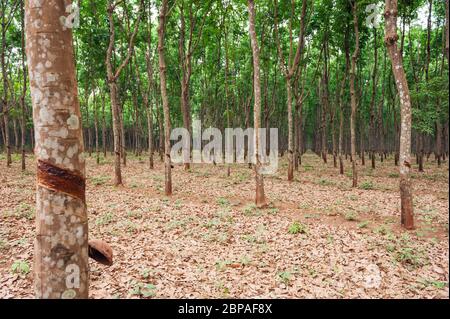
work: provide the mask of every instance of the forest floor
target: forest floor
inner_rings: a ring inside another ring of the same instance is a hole
[[[259,210],[253,205],[254,193],[253,171],[245,165],[233,165],[230,178],[226,176],[226,168],[222,165],[195,165],[189,172],[177,165],[173,170],[174,196],[164,197],[164,167],[156,156],[156,168],[149,171],[146,157],[128,156],[128,165],[122,170],[126,185],[114,188],[112,157],[108,156],[97,165],[93,156],[87,160],[87,200],[89,217],[90,237],[106,240],[114,250],[114,265],[108,268],[90,261],[90,297],[98,298],[449,298],[449,258],[449,187],[448,162],[439,169],[434,161],[425,162],[425,173],[418,173],[415,165],[413,175],[415,215],[417,227],[413,232],[400,229],[398,170],[390,159],[381,163],[377,160],[377,168],[373,171],[368,164],[360,167],[359,188],[351,189],[351,165],[346,161],[346,174],[340,177],[331,160],[326,166],[315,154],[307,153],[293,183],[287,182],[287,164],[283,159],[277,174],[265,178],[265,191],[271,207]],[[0,298],[33,298],[33,263],[35,172],[32,156],[27,159],[28,169],[22,173],[19,160],[16,156],[12,167],[6,170],[3,157],[0,172]]]

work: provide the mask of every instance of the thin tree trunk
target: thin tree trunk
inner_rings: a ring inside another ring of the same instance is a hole
[[[162,0],[159,16],[158,41],[159,62],[160,74],[161,98],[162,98],[164,118],[164,123],[165,161],[164,159],[165,167],[165,192],[166,196],[172,195],[172,187],[171,164],[171,159],[170,152],[171,148],[170,139],[170,118],[169,103],[167,94],[166,79],[166,67],[164,53],[165,26],[167,14],[168,6],[168,0]]]
[[[446,0],[446,13],[445,32],[445,52],[447,60],[448,62],[449,60],[449,41],[450,43],[449,36],[449,0]]]
[[[385,88],[386,86],[385,81],[387,53],[386,50],[384,54],[383,71],[383,78],[382,91],[381,98],[378,104],[378,133],[379,147],[380,161],[383,162],[386,153],[384,140],[385,138],[383,120],[383,114],[385,95]]]
[[[22,65],[23,83],[22,90],[22,94],[20,99],[21,107],[21,114],[20,122],[21,130],[21,168],[23,172],[26,168],[26,153],[25,149],[26,145],[26,107],[25,100],[27,89],[27,74],[25,45],[25,16],[24,7],[22,4],[21,9],[21,43]]]
[[[99,145],[99,141],[98,122],[98,113],[97,106],[96,93],[94,89],[93,103],[94,121],[95,141],[96,162],[98,165],[100,162]]]
[[[17,118],[14,118],[13,120],[13,124],[14,142],[14,152],[16,153],[18,152],[19,144],[19,137],[17,123]]]
[[[344,106],[344,101],[343,101],[346,84],[348,77],[349,67],[350,63],[349,40],[349,33],[347,27],[344,38],[345,56],[345,68],[341,84],[339,98],[340,119],[339,128],[339,158],[340,174],[343,175],[344,173],[344,165],[343,156],[344,150],[343,146],[344,134],[344,117],[345,113]],[[347,159],[347,152],[344,157]]]
[[[121,155],[123,167],[127,165],[127,151],[126,147],[127,143],[126,138],[124,113],[123,111],[124,103],[120,104],[119,105],[119,115],[120,127],[120,131],[121,137],[120,135],[121,145]]]
[[[411,147],[411,105],[409,89],[403,65],[402,57],[398,49],[397,44],[398,37],[397,32],[397,0],[386,0],[385,11],[385,19],[386,23],[385,32],[385,40],[390,59],[395,80],[400,98],[401,112],[400,159],[400,185],[401,207],[401,224],[407,229],[414,229],[413,208],[410,171],[411,165],[410,153]]]
[[[371,162],[371,166],[374,170],[376,166],[375,161],[375,105],[376,101],[377,79],[378,52],[377,33],[377,29],[373,26],[374,44],[374,64],[372,76],[372,92],[370,106],[370,131],[368,136],[369,138],[369,147]]]
[[[356,65],[359,53],[359,32],[358,28],[357,5],[357,1],[354,1],[352,6],[355,37],[355,50],[352,56],[351,62],[350,83],[351,107],[350,129],[351,137],[351,148],[352,164],[352,168],[353,180],[352,187],[357,187],[358,176],[357,175],[356,145],[355,126],[357,107],[357,100],[355,86],[356,69]]]
[[[255,202],[258,207],[267,206],[264,191],[264,184],[262,172],[261,173],[262,167],[260,160],[260,134],[259,130],[260,126],[261,108],[261,96],[260,75],[260,71],[259,50],[255,28],[255,15],[254,0],[248,0],[249,26],[249,31],[253,56],[254,81],[254,136],[255,158],[255,171],[256,191]]]
[[[113,70],[113,61],[112,61],[115,38],[115,31],[113,14],[116,6],[120,1],[115,4],[110,0],[108,2],[108,16],[110,31],[109,45],[107,50],[106,63],[107,74],[110,91],[110,97],[112,113],[114,146],[115,164],[114,163],[115,171],[115,176],[114,185],[122,185],[121,162],[121,137],[120,133],[121,123],[119,106],[117,98],[118,98],[117,80],[123,69],[129,62],[133,49],[134,42],[139,26],[141,15],[140,13],[135,24],[135,28],[129,42],[127,55],[120,65],[116,70]]]
[[[102,91],[102,143],[103,155],[106,160],[107,155],[107,151],[106,134],[106,121],[105,106],[106,102],[105,99],[105,95]]]
[[[160,108],[157,109],[159,109],[158,114],[159,135],[159,151],[160,161],[163,162],[164,162],[164,156],[163,158],[164,150],[164,122],[163,116],[161,113]]]
[[[302,6],[300,27],[297,48],[294,55],[292,54],[293,50],[292,21],[289,24],[289,58],[286,64],[278,31],[278,24],[277,9],[278,5],[277,0],[274,3],[275,10],[274,29],[278,53],[286,84],[287,95],[288,127],[288,181],[293,181],[294,172],[293,157],[293,135],[292,102],[292,80],[300,62],[303,49],[304,41],[306,12],[307,6],[307,0],[302,0]],[[294,2],[292,2],[291,9],[292,16],[294,16]]]
[[[229,66],[228,45],[228,28],[225,20],[225,23],[224,21],[225,35],[225,70],[224,79],[226,107],[226,114],[227,128],[231,128],[230,115],[230,106],[229,97],[228,80]],[[227,164],[227,176],[229,177],[231,174],[231,164]],[[228,5],[225,9],[225,14],[224,19],[227,19],[226,18],[228,11]]]
[[[8,94],[8,79],[6,61],[6,56],[5,58],[6,50],[6,36],[8,25],[10,25],[11,20],[4,11],[6,5],[2,0],[1,34],[2,38],[0,60],[2,72],[3,85],[2,96],[3,111],[4,139],[7,161],[7,167],[11,167],[10,166],[12,162],[11,153],[10,137],[9,130],[9,115]],[[11,16],[13,15],[13,12],[10,12]]]

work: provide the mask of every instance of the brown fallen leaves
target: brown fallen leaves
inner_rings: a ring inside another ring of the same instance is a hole
[[[253,172],[245,165],[232,167],[231,176],[227,178],[225,165],[194,165],[189,173],[180,166],[174,168],[174,196],[164,197],[164,178],[163,165],[157,161],[153,171],[149,170],[145,161],[131,156],[123,172],[125,187],[112,186],[112,158],[97,167],[94,158],[87,158],[87,198],[91,238],[100,238],[109,244],[114,252],[114,263],[109,268],[91,261],[90,268],[90,298],[370,298],[448,298],[448,172],[434,163],[427,163],[425,174],[413,174],[417,231],[405,232],[399,226],[399,202],[397,169],[391,160],[377,164],[376,170],[361,166],[360,178],[366,189],[352,189],[349,175],[340,176],[331,164],[324,166],[319,157],[308,153],[303,158],[303,163],[291,184],[285,179],[287,166],[282,166],[277,175],[265,178],[266,195],[270,203],[269,208],[259,209],[253,206],[254,190]],[[34,220],[34,169],[24,174],[20,172],[20,163],[14,163],[11,169],[0,169],[0,202],[0,298],[19,298],[32,297]],[[306,226],[307,233],[289,234],[289,227],[297,221]],[[30,267],[27,274],[11,270],[15,261],[22,261]]]

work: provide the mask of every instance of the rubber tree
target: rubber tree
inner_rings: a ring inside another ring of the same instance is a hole
[[[303,0],[301,14],[301,25],[299,31],[297,47],[294,54],[291,54],[293,50],[292,21],[289,22],[289,51],[290,53],[286,64],[286,61],[281,43],[278,27],[278,1],[276,0],[274,2],[275,11],[274,14],[274,30],[281,67],[286,82],[287,102],[288,130],[288,181],[293,181],[294,161],[294,156],[293,151],[294,147],[293,128],[293,117],[292,107],[293,103],[292,82],[301,60],[305,31],[304,27],[305,23],[307,5],[307,1]],[[291,1],[292,16],[296,15],[294,11],[295,3]]]
[[[35,130],[35,150],[37,166],[36,222],[35,257],[34,271],[35,277],[35,290],[37,298],[88,298],[88,228],[85,193],[85,161],[83,157],[83,144],[80,107],[77,92],[77,83],[75,70],[71,22],[66,13],[71,7],[71,1],[52,1],[26,0],[25,13],[26,51],[33,108],[33,118]]]
[[[259,143],[260,141],[260,128],[261,106],[261,95],[260,72],[259,46],[258,45],[255,27],[255,8],[253,0],[248,0],[249,26],[249,31],[253,56],[254,92],[254,133],[255,163],[254,168],[255,172],[256,190],[255,202],[258,207],[266,206],[266,201],[264,191],[264,183],[263,176],[261,172],[260,149]]]
[[[356,149],[356,140],[355,127],[357,107],[357,95],[355,87],[356,71],[356,65],[358,60],[359,52],[359,30],[358,26],[357,5],[357,1],[355,0],[352,5],[353,19],[355,38],[355,48],[351,58],[350,83],[351,109],[350,125],[351,141],[351,147],[352,169],[352,187],[357,187],[357,179],[358,181],[357,172]]]
[[[108,3],[108,17],[110,29],[110,34],[109,45],[107,50],[106,59],[107,78],[110,92],[110,97],[113,121],[113,134],[115,159],[114,163],[115,175],[114,185],[122,185],[121,162],[120,163],[121,155],[121,131],[120,129],[121,125],[120,110],[118,98],[118,88],[117,81],[121,73],[130,60],[132,55],[135,38],[138,30],[141,17],[141,12],[139,15],[135,24],[134,30],[129,40],[127,53],[121,64],[115,69],[113,63],[113,56],[115,44],[115,33],[114,12],[117,6],[121,1],[115,3],[110,0]],[[139,11],[140,12],[142,8],[142,2]],[[124,139],[122,142],[125,143]]]
[[[403,59],[397,44],[398,37],[397,30],[397,25],[398,5],[397,0],[386,0],[385,7],[385,42],[391,62],[396,85],[400,99],[401,115],[400,142],[399,160],[400,178],[401,214],[401,224],[407,229],[414,229],[413,206],[410,171],[411,169],[411,124],[412,120],[411,101],[409,89],[403,64]]]
[[[163,0],[161,6],[159,14],[158,42],[159,65],[161,97],[163,106],[164,128],[164,150],[165,156],[164,160],[165,166],[165,194],[169,197],[172,193],[171,162],[170,149],[171,151],[170,136],[170,112],[166,80],[166,66],[164,52],[165,27],[168,10],[168,0]]]

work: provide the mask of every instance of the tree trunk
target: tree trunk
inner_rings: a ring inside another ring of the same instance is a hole
[[[294,171],[293,162],[293,129],[292,106],[292,95],[291,78],[287,79],[286,80],[287,97],[288,113],[288,181],[293,181],[293,175],[294,177],[293,169]]]
[[[338,104],[339,104],[340,113],[339,132],[339,158],[340,174],[343,175],[344,173],[344,165],[343,156],[344,150],[343,146],[344,136],[344,114],[345,116],[344,107],[344,101],[343,101],[346,84],[348,77],[349,66],[350,62],[349,39],[349,33],[347,27],[344,38],[345,58],[345,68],[341,84]],[[347,152],[344,157],[347,159]]]
[[[163,162],[164,162],[163,153],[164,155],[164,122],[163,115],[161,115],[161,111],[159,109],[158,113],[158,117],[159,133],[159,151],[160,161]]]
[[[370,129],[368,137],[369,137],[369,150],[370,152],[371,166],[374,170],[376,166],[375,161],[375,105],[376,101],[377,79],[377,74],[378,52],[377,33],[377,29],[373,26],[374,44],[374,64],[372,76],[372,92],[370,106]]]
[[[113,122],[113,132],[114,156],[115,154],[114,162],[115,176],[114,185],[118,186],[123,184],[122,180],[121,167],[121,147],[120,124],[120,117],[118,105],[117,100],[117,86],[115,82],[110,82],[109,84],[110,92],[110,96],[112,112]]]
[[[133,50],[134,41],[138,30],[141,16],[141,8],[139,8],[139,15],[135,24],[135,28],[129,42],[127,55],[120,65],[116,70],[113,70],[113,61],[112,61],[115,38],[115,31],[113,14],[116,5],[120,3],[115,4],[110,0],[109,0],[107,12],[108,12],[109,29],[109,45],[107,50],[106,61],[107,76],[110,90],[110,97],[112,113],[114,147],[115,163],[115,179],[114,184],[117,186],[122,185],[121,162],[120,164],[121,154],[121,137],[120,133],[121,123],[119,106],[117,98],[118,98],[117,80],[124,67],[127,65],[131,57]]]
[[[448,62],[449,60],[449,0],[446,0],[446,15],[445,34],[445,52],[447,60]]]
[[[88,227],[85,196],[85,163],[82,155],[83,146],[80,109],[77,94],[77,87],[71,31],[61,24],[60,17],[66,16],[66,7],[47,1],[26,1],[25,12],[28,62],[35,128],[37,167],[37,205],[36,210],[37,232],[35,244],[35,289],[37,298],[88,298]],[[52,103],[43,102],[44,96],[51,96]]]
[[[358,28],[357,5],[357,1],[354,1],[352,6],[355,37],[355,50],[352,56],[351,62],[350,83],[351,107],[350,129],[351,137],[351,148],[352,164],[352,168],[353,180],[352,187],[357,187],[358,176],[357,175],[356,147],[355,125],[357,108],[357,100],[355,88],[356,66],[357,61],[359,53],[359,32]]]
[[[14,118],[13,120],[13,124],[14,142],[14,152],[16,153],[18,152],[19,144],[19,136],[17,124],[17,118]]]
[[[106,134],[106,123],[105,104],[106,104],[105,100],[105,96],[103,92],[102,93],[102,143],[103,155],[106,160],[107,155],[107,151]]]
[[[162,0],[159,16],[158,41],[159,62],[161,95],[163,105],[164,121],[164,142],[165,161],[164,159],[165,167],[165,192],[166,196],[172,195],[171,159],[170,152],[171,148],[170,139],[170,117],[169,102],[167,94],[166,79],[166,67],[164,53],[165,26],[168,7],[168,0]]]
[[[226,24],[226,21],[224,21],[225,33],[225,63],[224,78],[224,82],[226,106],[226,114],[227,128],[231,128],[230,115],[230,108],[229,95],[228,82],[229,66],[228,45],[228,28]],[[229,177],[231,174],[231,164],[228,163],[227,168],[227,176]],[[228,12],[228,5],[225,9],[225,14],[224,18],[225,20]],[[270,139],[266,139],[266,143],[268,140]],[[266,103],[266,107],[267,109],[267,105]]]
[[[123,108],[124,104],[120,105],[119,103],[119,112],[120,132],[120,142],[121,140],[120,146],[122,162],[123,166],[126,166],[127,162],[127,157],[126,144],[127,146],[126,140],[125,123]]]
[[[302,6],[300,28],[300,33],[298,37],[298,41],[295,55],[291,54],[293,51],[292,21],[289,24],[290,37],[289,38],[289,59],[287,64],[286,64],[278,32],[278,24],[277,9],[278,5],[277,0],[274,3],[275,11],[274,28],[277,47],[279,57],[282,69],[283,70],[286,84],[287,96],[288,126],[288,181],[293,181],[293,172],[294,168],[293,161],[293,129],[292,106],[292,79],[298,68],[303,51],[305,28],[306,23],[305,21],[306,17],[307,1],[305,0],[302,1]],[[291,16],[294,16],[294,4],[291,7]]]
[[[326,33],[324,41],[324,71],[323,75],[321,89],[322,87],[322,100],[321,127],[321,140],[322,148],[321,152],[322,154],[322,158],[325,164],[327,163],[328,144],[327,141],[327,114],[329,111],[329,101],[328,78],[329,80],[328,71],[328,36]]]
[[[96,159],[96,163],[99,164],[100,162],[99,145],[99,141],[98,122],[98,113],[97,108],[96,93],[94,89],[93,106],[94,110],[94,121],[95,141],[95,145]]]
[[[153,140],[153,110],[150,90],[152,89],[153,79],[153,71],[152,62],[150,57],[151,43],[151,27],[148,36],[148,51],[146,55],[146,61],[148,81],[148,91],[144,95],[144,102],[147,107],[147,115],[148,137],[148,141],[149,163],[149,168],[152,169],[154,168],[154,161],[153,157],[154,153]]]
[[[401,124],[400,147],[399,161],[400,167],[400,184],[401,206],[401,224],[407,229],[414,229],[413,208],[410,171],[411,165],[410,153],[411,147],[411,105],[409,89],[403,65],[402,57],[398,49],[397,44],[398,37],[397,32],[397,0],[386,0],[385,13],[385,40],[388,52],[391,62],[394,76],[400,98],[401,112]]]
[[[254,0],[248,0],[249,26],[249,31],[253,56],[254,92],[254,136],[255,158],[255,168],[256,191],[255,202],[258,207],[267,206],[264,191],[264,184],[262,172],[261,173],[262,167],[260,160],[260,134],[259,130],[260,126],[261,108],[261,96],[260,75],[260,71],[259,50],[255,28],[255,15]]]
[[[385,81],[387,53],[386,50],[384,54],[383,71],[383,78],[382,91],[381,98],[378,104],[378,134],[380,161],[383,162],[386,153],[384,140],[385,138],[383,120],[383,114],[385,95],[385,88],[386,86]]]
[[[1,54],[0,54],[3,83],[2,98],[3,109],[4,133],[4,141],[6,153],[7,161],[7,167],[11,167],[10,166],[12,162],[11,153],[10,137],[9,132],[9,116],[8,93],[8,82],[7,69],[5,57],[6,51],[6,37],[7,27],[6,14],[2,13],[2,17],[1,22],[2,30],[1,28],[2,35]]]
[[[21,6],[21,43],[22,65],[23,81],[22,94],[20,99],[21,107],[21,114],[20,122],[21,130],[21,168],[23,172],[26,168],[26,154],[25,149],[26,145],[26,108],[25,99],[27,91],[27,74],[25,45],[25,17],[24,6]]]

